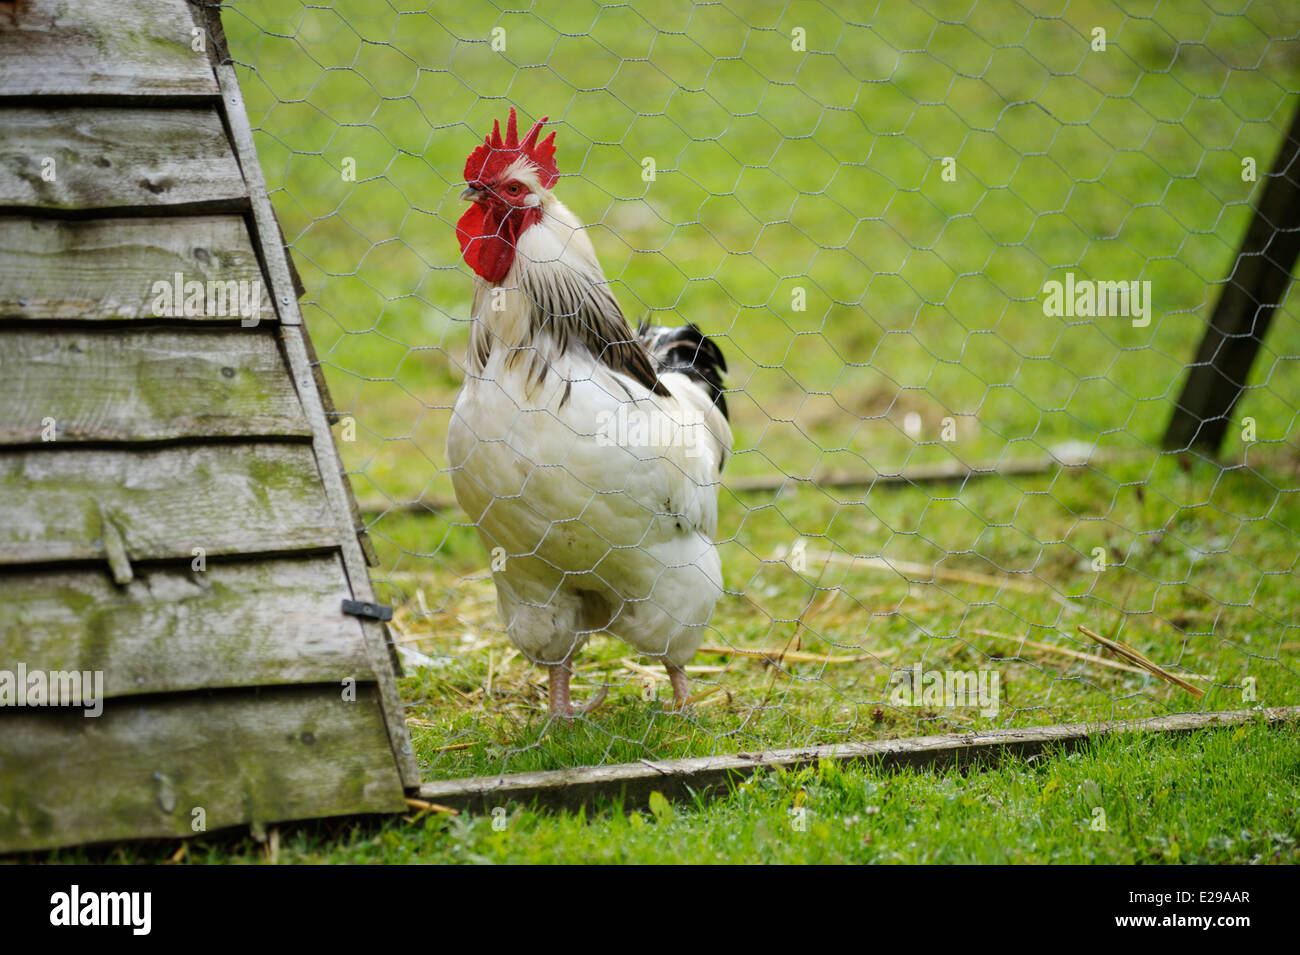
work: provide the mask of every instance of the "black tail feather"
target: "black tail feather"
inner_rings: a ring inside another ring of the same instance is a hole
[[[653,326],[643,321],[637,331],[637,337],[651,354],[660,371],[675,371],[686,375],[704,384],[715,404],[729,420],[728,410],[723,392],[723,374],[727,368],[725,358],[714,340],[708,337],[694,324],[673,328]]]

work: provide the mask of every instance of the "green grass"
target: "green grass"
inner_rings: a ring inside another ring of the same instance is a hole
[[[733,545],[724,550],[732,575],[749,560],[748,599],[729,599],[720,607],[709,644],[782,649],[796,643],[806,651],[833,656],[867,656],[861,662],[766,665],[759,660],[701,653],[694,662],[722,670],[694,675],[697,689],[719,689],[688,716],[671,715],[646,698],[646,678],[620,643],[596,639],[584,653],[578,686],[605,680],[616,687],[608,702],[574,731],[559,731],[545,720],[542,672],[526,666],[497,629],[490,581],[481,579],[436,592],[427,583],[426,605],[438,600],[438,612],[399,607],[397,625],[408,641],[436,654],[437,668],[416,670],[402,685],[421,766],[431,776],[472,775],[644,758],[661,758],[961,729],[1145,716],[1191,709],[1231,709],[1243,706],[1243,678],[1254,677],[1258,699],[1272,706],[1300,702],[1296,675],[1294,501],[1282,516],[1248,524],[1206,502],[1232,480],[1242,501],[1259,494],[1261,514],[1273,505],[1264,483],[1201,462],[1184,474],[1170,460],[1172,500],[1126,492],[1096,474],[1064,474],[1015,483],[1033,489],[1069,480],[1068,493],[1089,502],[1117,498],[1088,531],[1118,562],[1100,574],[1091,571],[1091,557],[1064,544],[1051,549],[1023,574],[1006,575],[975,560],[954,565],[983,569],[1001,587],[955,581],[910,586],[893,573],[812,562],[803,576],[773,558],[763,561]],[[983,717],[974,709],[895,706],[891,702],[891,674],[919,662],[924,669],[997,671],[1003,698],[997,716]],[[1079,624],[1121,638],[1207,691],[1202,700],[1148,675],[1111,669],[1022,646],[1022,637],[1089,653],[1098,649],[1074,629]],[[1005,481],[972,482],[961,497],[965,509],[1008,507]],[[890,490],[883,495],[880,520],[909,521],[908,503],[923,496]],[[952,540],[962,521],[934,514],[934,527]],[[1250,606],[1224,608],[1241,587],[1253,592]],[[1196,548],[1210,539],[1219,553],[1208,557]],[[758,553],[768,553],[778,542],[759,539]],[[806,625],[794,641],[801,613]]]
[[[1174,396],[1263,184],[1241,180],[1243,157],[1266,171],[1297,101],[1300,43],[1277,9],[1237,0],[1217,5],[1095,2],[890,4],[850,21],[820,4],[656,5],[653,14],[571,0],[522,14],[467,0],[398,15],[399,5],[339,3],[328,9],[278,0],[236,4],[224,16],[272,196],[308,291],[302,305],[336,402],[357,427],[342,451],[383,562],[374,572],[401,639],[437,660],[401,683],[422,768],[430,777],[475,774],[929,732],[1241,707],[1247,677],[1265,705],[1300,703],[1296,561],[1300,325],[1293,297],[1277,315],[1236,416],[1256,421],[1254,443],[1232,427],[1220,462],[1157,451]],[[720,536],[728,595],[719,607],[708,644],[867,659],[772,666],[734,655],[700,654],[695,687],[716,692],[683,718],[644,698],[663,689],[611,640],[596,640],[582,656],[578,691],[612,682],[611,703],[575,728],[545,723],[540,674],[512,652],[497,620],[485,553],[455,507],[408,510],[402,502],[452,499],[442,446],[466,340],[471,279],[453,238],[463,157],[510,104],[558,129],[561,196],[584,219],[629,318],[702,324],[727,353],[736,449],[727,480],[883,472],[956,460],[984,464],[1039,457],[1063,441],[1096,445],[1093,467],[941,484],[828,487],[805,480],[767,491],[723,490]],[[1041,288],[1068,272],[1100,280],[1151,280],[1156,304],[1150,324],[1044,316]],[[999,713],[891,704],[890,673],[917,663],[932,669],[997,670],[1004,695]],[[1203,700],[1152,677],[1032,649],[1026,639],[1092,654],[1078,624],[1123,640],[1206,691]],[[1108,30],[1107,52],[1088,49],[1094,26]],[[808,53],[790,50],[793,28],[806,30]],[[957,181],[942,179],[943,158],[956,157]],[[490,48],[493,28],[505,28],[506,51]],[[644,157],[656,160],[655,180],[642,179]],[[957,440],[940,437],[950,416]]]
[[[657,812],[628,811],[608,802],[587,813],[554,813],[513,806],[495,829],[492,816],[428,814],[384,821],[342,820],[281,826],[279,863],[969,863],[1260,864],[1300,862],[1300,737],[1293,726],[1278,729],[1256,724],[1182,736],[1141,735],[1103,738],[1075,753],[1056,752],[970,772],[907,770],[891,774],[872,767],[826,764],[798,772],[766,772],[718,797],[675,806],[656,802]],[[189,843],[186,862],[263,863],[269,850],[249,838],[211,837]],[[174,854],[175,843],[51,853],[52,862],[158,862]]]

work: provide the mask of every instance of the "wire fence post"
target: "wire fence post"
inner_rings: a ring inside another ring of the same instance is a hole
[[[1233,410],[1247,383],[1252,365],[1277,310],[1285,298],[1300,248],[1300,104],[1297,107],[1235,261],[1231,275],[1224,285],[1163,439],[1165,447],[1175,450],[1198,447],[1213,454],[1221,445]]]

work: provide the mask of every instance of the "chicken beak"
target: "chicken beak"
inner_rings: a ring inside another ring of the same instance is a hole
[[[473,186],[468,186],[460,195],[460,199],[466,201],[473,201],[477,202],[483,195],[483,191]]]

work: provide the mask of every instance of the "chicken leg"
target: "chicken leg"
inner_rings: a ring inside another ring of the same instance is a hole
[[[551,717],[572,718],[589,713],[602,703],[607,693],[607,687],[602,685],[595,696],[587,703],[579,707],[573,706],[570,695],[570,681],[572,673],[571,658],[566,658],[562,663],[549,665],[549,713]]]
[[[669,676],[674,693],[673,710],[684,710],[690,697],[688,679],[684,669],[665,661],[665,668]]]

